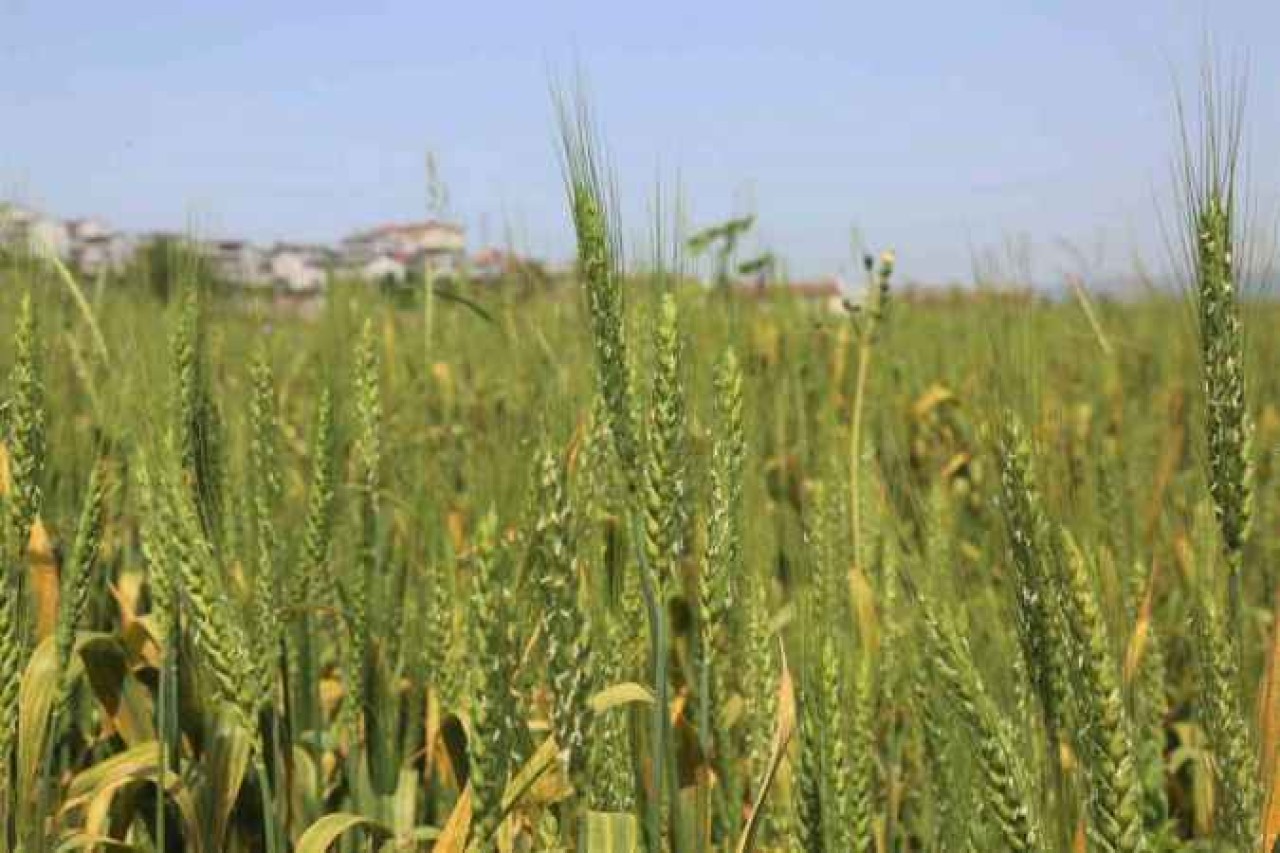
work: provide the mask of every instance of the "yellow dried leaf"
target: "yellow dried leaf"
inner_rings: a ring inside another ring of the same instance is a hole
[[[9,463],[9,457],[7,449],[3,442],[0,442],[0,496],[7,497],[12,487]]]
[[[554,737],[547,737],[531,757],[516,772],[504,790],[501,802],[504,816],[521,806],[540,806],[560,801],[572,793],[572,788],[564,774],[562,764],[558,759],[559,749]]]
[[[912,404],[912,415],[918,420],[923,418],[939,406],[955,400],[956,396],[951,390],[939,384],[933,384]]]
[[[942,479],[949,480],[969,465],[972,459],[972,455],[966,451],[961,451],[952,456],[942,470]]]
[[[466,841],[470,826],[472,813],[472,790],[469,783],[457,801],[433,849],[434,853],[464,853]]]
[[[117,603],[122,626],[126,627],[133,623],[138,617],[145,580],[145,573],[137,571],[126,571],[121,573],[116,582],[109,584],[109,589]]]
[[[423,716],[421,722],[424,734],[423,760],[424,764],[423,773],[425,778],[431,778],[436,762],[436,749],[437,739],[442,717],[438,695],[434,691],[427,689],[426,694],[426,699],[423,705]]]
[[[599,714],[618,706],[637,702],[651,705],[654,701],[654,696],[648,688],[633,682],[625,682],[610,686],[594,695],[589,701],[589,705],[594,713]]]
[[[462,554],[465,550],[465,524],[463,514],[460,510],[455,509],[449,512],[447,518],[447,524],[448,530],[455,553]]]
[[[1261,737],[1263,785],[1265,802],[1262,814],[1263,826],[1263,851],[1272,851],[1280,840],[1280,590],[1276,590],[1272,616],[1270,648],[1265,678],[1259,696],[1259,729]]]
[[[27,553],[30,587],[35,607],[37,640],[51,635],[56,625],[60,594],[59,570],[50,537],[41,519],[37,517],[32,524]]]
[[[346,813],[334,813],[323,816],[305,830],[298,839],[295,849],[297,853],[324,853],[344,835],[356,829],[362,829],[375,840],[393,835],[391,829],[381,822],[358,814]]]
[[[319,688],[320,699],[323,713],[326,718],[332,717],[338,704],[345,692],[341,683],[336,678],[328,677],[321,680]]]
[[[1125,684],[1131,684],[1141,663],[1149,640],[1152,614],[1154,591],[1158,567],[1153,567],[1147,582],[1137,620],[1126,650],[1123,673]]]
[[[1073,838],[1072,845],[1073,853],[1087,853],[1088,848],[1087,837],[1087,824],[1085,819],[1081,818],[1077,823]]]

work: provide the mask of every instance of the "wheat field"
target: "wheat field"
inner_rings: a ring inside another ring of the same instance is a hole
[[[1127,300],[1058,301],[987,289],[914,299],[895,289],[893,252],[867,257],[863,298],[843,313],[818,308],[777,288],[761,299],[698,286],[670,266],[625,264],[610,181],[588,116],[565,110],[562,142],[568,217],[579,247],[575,280],[547,290],[492,286],[422,306],[336,283],[318,318],[280,316],[177,272],[169,304],[138,287],[97,288],[40,259],[7,259],[0,269],[3,602],[0,617],[0,853],[68,851],[792,851],[1271,851],[1279,830],[1280,306],[1244,287],[1231,145],[1189,145],[1183,288]]]

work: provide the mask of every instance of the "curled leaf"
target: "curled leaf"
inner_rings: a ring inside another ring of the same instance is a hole
[[[392,835],[390,828],[376,820],[352,813],[334,813],[322,817],[305,830],[299,838],[294,853],[325,853],[333,843],[346,833],[356,829],[362,829],[376,838],[388,837]]]

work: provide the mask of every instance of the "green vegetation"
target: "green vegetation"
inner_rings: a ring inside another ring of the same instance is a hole
[[[3,463],[0,467],[0,853],[86,849],[156,851],[804,851],[1254,851],[1271,849],[1277,828],[1276,566],[1280,566],[1280,349],[1280,305],[1241,296],[1232,146],[1194,146],[1188,184],[1189,295],[1076,305],[978,291],[922,300],[894,293],[892,252],[867,260],[867,293],[854,310],[833,313],[774,289],[765,299],[688,285],[673,269],[626,270],[610,186],[586,112],[562,111],[567,200],[578,245],[577,283],[558,288],[459,289],[467,301],[408,307],[369,288],[335,285],[317,318],[274,317],[210,291],[189,265],[131,288],[98,287],[89,298],[29,262],[0,271]]]

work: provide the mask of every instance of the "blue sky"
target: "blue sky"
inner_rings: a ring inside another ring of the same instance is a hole
[[[654,186],[679,179],[687,215],[696,225],[751,208],[760,215],[760,243],[781,253],[798,275],[818,275],[848,265],[853,226],[874,246],[896,246],[904,276],[928,280],[970,278],[973,254],[1027,239],[1035,274],[1047,281],[1075,262],[1058,244],[1064,240],[1081,248],[1100,273],[1127,269],[1136,250],[1157,266],[1165,256],[1158,222],[1168,209],[1175,84],[1194,90],[1208,35],[1223,58],[1247,61],[1250,79],[1248,131],[1259,209],[1272,210],[1280,182],[1280,2],[936,2],[747,4],[742,2],[333,3],[325,2],[113,3],[0,0],[0,192],[64,215],[98,215],[129,229],[189,227],[212,236],[332,240],[364,224],[425,214],[425,152],[434,151],[457,217],[469,227],[472,244],[506,242],[557,259],[569,254],[570,239],[556,154],[550,80],[585,73],[617,175],[629,235],[643,235]]]

